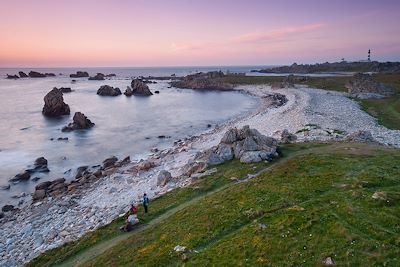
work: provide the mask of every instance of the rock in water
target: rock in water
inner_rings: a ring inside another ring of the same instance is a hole
[[[101,96],[117,96],[122,94],[119,88],[115,88],[108,85],[103,85],[98,89],[97,94]]]
[[[63,96],[63,94],[60,89],[54,88],[44,97],[44,100],[45,104],[42,111],[43,115],[50,117],[56,117],[64,115],[69,115],[70,113],[70,109],[68,105],[69,104],[64,103]]]
[[[15,182],[26,181],[30,179],[30,173],[27,171],[24,172],[19,174],[18,174],[14,177],[10,179],[11,182]]]
[[[128,96],[129,97],[133,95],[133,92],[131,87],[129,86],[127,86],[127,88],[124,93],[124,95]]]
[[[132,93],[133,95],[138,96],[148,96],[153,95],[149,89],[149,87],[140,79],[133,79],[131,83]]]
[[[25,72],[21,71],[19,71],[19,74],[20,78],[28,78],[29,77]]]
[[[6,79],[19,79],[20,77],[16,75],[10,75],[8,73]]]
[[[62,87],[58,89],[61,90],[62,93],[68,93],[72,92],[71,88],[69,87]]]
[[[46,77],[46,75],[35,71],[30,71],[28,75],[29,75],[30,78],[42,78]]]
[[[90,76],[88,80],[103,80],[105,79],[105,75],[101,73],[97,73],[95,76],[91,77]]]
[[[94,126],[95,124],[90,121],[84,114],[80,112],[76,112],[74,115],[73,120],[73,122],[69,124],[69,125],[62,128],[62,132],[67,132],[77,130],[88,129]]]
[[[70,74],[70,78],[80,78],[89,77],[89,76],[88,72],[79,71],[78,70],[76,74]]]

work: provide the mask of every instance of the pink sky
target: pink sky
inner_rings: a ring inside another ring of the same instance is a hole
[[[384,61],[400,61],[400,1],[392,0],[337,1],[319,0],[270,0],[230,0],[169,0],[15,0],[2,0],[0,10],[0,67],[133,66],[216,65],[262,65],[337,61],[343,58],[350,60],[365,59],[368,49],[372,49],[372,59]]]

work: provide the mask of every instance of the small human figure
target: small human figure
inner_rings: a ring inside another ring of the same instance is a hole
[[[138,208],[133,204],[132,203],[130,210],[131,214],[137,214],[138,212]]]
[[[146,193],[144,193],[143,198],[143,206],[146,214],[148,212],[149,198],[148,198]]]

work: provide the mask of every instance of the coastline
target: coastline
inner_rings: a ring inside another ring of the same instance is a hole
[[[132,172],[139,163],[135,162],[115,169],[106,176],[95,182],[79,196],[66,196],[59,199],[52,199],[24,208],[6,221],[2,221],[0,243],[5,245],[0,251],[1,259],[0,264],[5,266],[20,265],[29,261],[44,251],[60,246],[65,243],[75,240],[87,232],[109,223],[123,213],[131,202],[137,200],[145,192],[152,198],[156,197],[177,187],[182,187],[190,184],[191,178],[183,175],[183,167],[199,152],[217,145],[225,131],[232,127],[241,127],[245,125],[258,129],[261,133],[278,139],[282,130],[286,129],[294,133],[310,124],[308,131],[298,132],[298,142],[305,142],[315,140],[325,141],[330,140],[344,140],[351,131],[363,128],[370,130],[376,140],[384,144],[400,147],[400,131],[392,131],[378,125],[375,119],[359,109],[358,104],[341,93],[303,87],[273,90],[268,86],[262,86],[240,86],[235,90],[257,97],[260,101],[256,109],[233,119],[209,131],[181,142],[172,147],[155,153],[145,160],[154,162],[156,166],[146,171]],[[160,170],[170,171],[175,180],[163,187],[157,186],[157,175]],[[271,108],[271,102],[264,96],[275,93],[286,95],[287,103],[282,106]],[[356,124],[350,121],[344,122],[345,118],[328,114],[331,109],[347,114],[346,106],[353,114],[348,114],[362,119]],[[346,134],[328,134],[325,130],[332,128],[340,124]],[[323,107],[319,104],[322,100],[331,104]],[[339,102],[343,102],[343,109],[337,106]]]

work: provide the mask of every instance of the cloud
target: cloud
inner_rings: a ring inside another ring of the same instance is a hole
[[[189,44],[185,44],[181,45],[173,43],[170,48],[174,51],[204,50],[214,48],[221,47],[225,47],[235,45],[246,45],[269,43],[289,40],[301,34],[314,31],[322,28],[326,26],[326,24],[318,23],[320,24],[313,24],[301,26],[293,27],[288,27],[274,30],[270,31],[263,31],[255,32],[244,35],[238,36],[228,40],[224,40],[217,42],[201,42]]]

